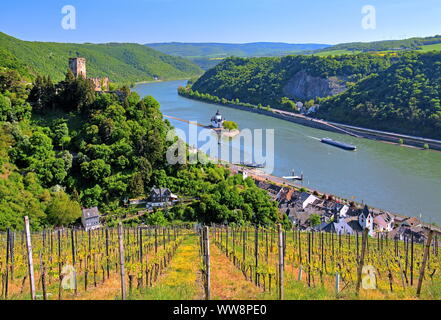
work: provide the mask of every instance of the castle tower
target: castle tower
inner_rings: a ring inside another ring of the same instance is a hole
[[[76,58],[69,58],[69,67],[75,77],[79,77],[80,75],[85,78],[86,78],[86,60],[87,59],[78,57]]]

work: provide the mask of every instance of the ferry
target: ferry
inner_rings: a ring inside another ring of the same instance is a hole
[[[327,144],[337,147],[338,147],[342,149],[351,151],[355,151],[357,148],[356,146],[333,140],[334,139],[328,138],[325,138],[321,139],[321,142]]]

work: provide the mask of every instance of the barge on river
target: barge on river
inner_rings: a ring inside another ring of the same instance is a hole
[[[332,139],[328,138],[324,138],[320,140],[322,141],[320,142],[327,144],[340,148],[345,150],[354,151],[358,148],[357,147],[353,145],[344,143],[342,142],[336,141]]]

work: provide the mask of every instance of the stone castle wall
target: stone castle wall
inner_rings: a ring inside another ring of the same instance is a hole
[[[102,78],[96,77],[87,78],[86,75],[86,59],[84,58],[77,57],[75,58],[70,58],[69,61],[69,67],[72,72],[77,79],[80,76],[86,78],[92,82],[94,86],[94,90],[97,91],[108,91],[109,89],[109,78],[107,77]]]

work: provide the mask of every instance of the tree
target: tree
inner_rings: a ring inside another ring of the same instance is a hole
[[[321,219],[320,215],[316,214],[311,214],[311,215],[308,220],[311,227],[312,226],[316,226],[320,225],[321,221]]]
[[[233,121],[224,121],[223,123],[223,127],[228,130],[237,130],[239,128],[237,123]]]
[[[111,166],[101,159],[97,159],[89,162],[85,162],[81,164],[81,171],[84,177],[91,179],[95,182],[99,182],[103,181],[104,178],[109,176],[111,173]]]
[[[61,107],[68,112],[75,111],[79,112],[86,113],[95,100],[95,94],[93,85],[91,81],[82,77],[75,78],[70,70],[66,75],[65,81],[61,82],[57,85],[58,89],[57,101],[57,105]]]
[[[147,224],[151,225],[162,226],[166,225],[168,223],[166,218],[164,217],[164,213],[161,211],[156,211],[148,215],[147,216]]]
[[[71,224],[81,217],[81,208],[78,202],[72,201],[66,193],[62,191],[55,193],[51,201],[48,206],[47,210],[47,214],[48,220],[51,224],[59,226],[67,226]]]
[[[43,113],[50,110],[54,107],[55,99],[56,94],[55,87],[50,77],[50,76],[45,77],[37,76],[33,86],[29,94],[28,99],[32,106],[34,111],[38,113]]]
[[[0,95],[0,121],[6,121],[11,118],[12,112],[12,107],[11,100],[7,97],[1,94]]]
[[[131,197],[136,197],[145,193],[144,185],[144,181],[143,176],[141,173],[138,172],[134,174],[129,184],[128,189],[129,193]]]
[[[71,139],[69,135],[69,129],[67,125],[66,120],[62,119],[56,120],[52,128],[53,134],[53,140],[55,145],[62,148],[63,149],[70,143]]]

